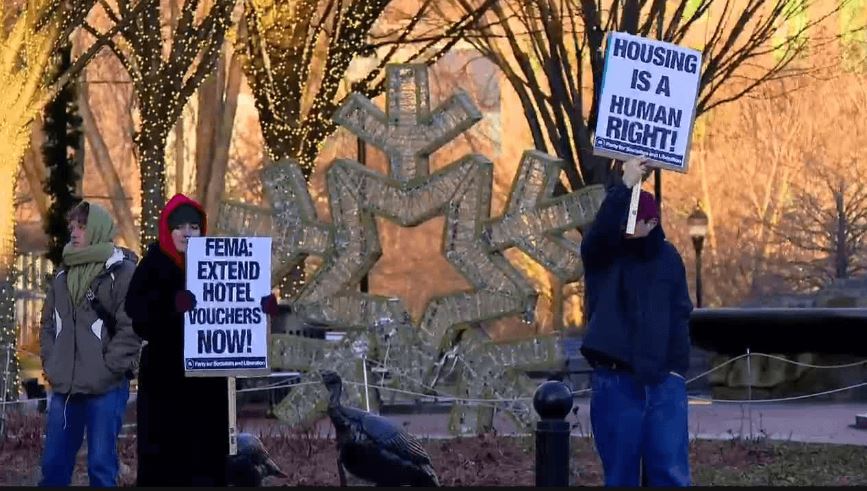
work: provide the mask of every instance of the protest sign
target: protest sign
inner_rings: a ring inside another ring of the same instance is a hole
[[[606,54],[600,94],[598,116],[594,138],[594,154],[624,160],[634,156],[646,156],[648,165],[683,172],[687,172],[690,143],[701,71],[701,52],[672,44],[618,32],[609,32],[607,39]]]
[[[184,349],[184,364],[187,376],[250,376],[270,373],[268,358],[268,316],[262,311],[260,303],[262,297],[271,294],[271,237],[198,237],[189,239],[186,257],[186,287],[197,297],[196,307],[185,314]]]

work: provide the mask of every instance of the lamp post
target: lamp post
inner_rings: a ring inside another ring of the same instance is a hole
[[[708,218],[701,208],[701,203],[698,202],[695,209],[689,216],[687,220],[688,224],[688,232],[694,245],[696,262],[696,307],[702,308],[702,286],[701,277],[702,265],[701,256],[704,240],[708,231]]]

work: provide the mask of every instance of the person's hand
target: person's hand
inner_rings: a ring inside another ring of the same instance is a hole
[[[183,313],[194,309],[196,305],[197,301],[195,295],[191,291],[187,290],[181,290],[176,294],[175,299],[175,307],[178,312]]]
[[[272,317],[277,315],[279,311],[277,300],[274,294],[261,297],[260,304],[263,312]]]
[[[635,157],[623,163],[623,177],[622,179],[625,186],[631,188],[640,183],[643,177],[647,174],[646,157]]]

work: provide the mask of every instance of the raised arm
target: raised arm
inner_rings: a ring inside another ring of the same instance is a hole
[[[603,262],[610,258],[623,239],[623,233],[622,226],[627,216],[633,186],[640,185],[642,177],[647,171],[643,158],[633,158],[623,164],[623,184],[619,183],[609,188],[606,197],[597,213],[593,223],[582,238],[581,249],[582,260],[586,267],[594,263]]]

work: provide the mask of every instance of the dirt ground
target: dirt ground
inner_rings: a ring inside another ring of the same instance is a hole
[[[697,440],[691,443],[691,462],[694,481],[698,485],[867,485],[867,447],[782,442],[737,440]],[[424,444],[431,456],[443,486],[501,486],[534,485],[534,454],[532,438],[483,435],[478,437],[424,440]],[[311,431],[281,430],[264,435],[262,439],[272,455],[288,476],[284,479],[270,478],[265,483],[270,486],[321,485],[338,485],[335,441]],[[35,415],[10,417],[6,437],[0,444],[0,486],[35,485],[38,480],[43,428],[42,418]],[[602,470],[589,438],[572,438],[572,480],[574,485],[601,485]],[[120,450],[122,464],[120,484],[128,486],[135,483],[135,453],[134,434],[121,439]],[[80,452],[73,484],[87,485],[85,449]]]

